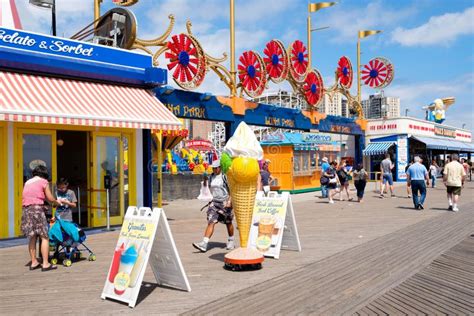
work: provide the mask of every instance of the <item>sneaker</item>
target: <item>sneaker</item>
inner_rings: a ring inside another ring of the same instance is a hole
[[[410,195],[407,196],[408,198],[412,198],[412,196]]]
[[[424,206],[421,204],[418,205],[418,206],[420,210],[424,210]]]
[[[396,197],[395,194],[391,194],[391,197],[394,198]]]
[[[384,194],[380,194],[380,198],[384,198]]]
[[[334,201],[330,200],[329,202],[330,204],[334,204]]]
[[[206,252],[207,250],[208,243],[207,243],[203,241],[200,242],[191,244],[194,246],[194,247],[202,252]]]
[[[458,212],[459,211],[458,207],[453,207],[452,210],[454,212]]]
[[[226,245],[226,249],[229,250],[233,250],[235,247],[234,240],[228,240],[227,244]]]
[[[448,210],[451,211],[453,210],[453,206],[451,205],[449,205]]]

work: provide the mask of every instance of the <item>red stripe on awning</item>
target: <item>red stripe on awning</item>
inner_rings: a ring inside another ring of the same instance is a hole
[[[72,80],[1,71],[0,120],[28,122],[38,122],[93,126],[110,126],[126,128],[136,128],[168,130],[178,130],[181,126],[181,122],[149,91],[144,89]]]

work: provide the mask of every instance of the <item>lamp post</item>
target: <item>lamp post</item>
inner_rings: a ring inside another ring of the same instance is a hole
[[[462,129],[464,129],[466,125],[466,123],[463,123],[462,125]]]
[[[361,65],[360,64],[360,40],[363,38],[383,32],[379,30],[362,30],[358,32],[357,53],[357,74],[358,88],[357,95],[359,104],[361,104],[361,86],[360,69]]]
[[[329,27],[325,27],[316,29],[311,29],[311,13],[319,10],[325,8],[330,7],[336,4],[336,2],[319,2],[317,3],[309,3],[308,6],[307,28],[307,35],[308,57],[308,68],[311,68],[311,32],[317,30],[328,28]]]
[[[29,3],[33,5],[42,8],[52,9],[52,35],[56,37],[56,9],[55,0],[29,0]]]
[[[236,83],[235,58],[235,9],[234,11],[235,6],[235,2],[234,0],[230,0],[230,50],[231,54],[230,59],[230,72],[233,82]],[[237,85],[233,84],[231,90],[231,96],[234,97],[236,96],[236,86]]]
[[[409,109],[407,109],[409,108],[405,109],[405,115],[407,118],[409,110]]]

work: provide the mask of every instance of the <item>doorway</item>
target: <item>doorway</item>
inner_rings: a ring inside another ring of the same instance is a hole
[[[69,183],[69,189],[74,192],[78,201],[76,209],[73,210],[73,221],[83,227],[89,226],[88,212],[87,208],[88,202],[88,168],[88,132],[82,131],[63,131],[59,130],[56,135],[57,155],[57,179],[66,178]]]

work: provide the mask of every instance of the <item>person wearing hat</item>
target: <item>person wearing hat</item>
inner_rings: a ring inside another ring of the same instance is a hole
[[[213,197],[212,201],[208,204],[207,215],[207,222],[208,224],[205,230],[203,240],[192,244],[194,247],[202,252],[206,252],[208,249],[208,243],[214,231],[215,224],[219,222],[226,225],[229,237],[226,246],[227,251],[235,248],[234,241],[233,213],[231,204],[230,191],[226,175],[222,174],[219,160],[214,160],[212,163],[213,172],[209,179],[205,178],[203,184],[208,186]]]
[[[273,179],[269,170],[269,164],[272,162],[268,159],[266,159],[262,166],[261,170],[260,171],[260,181],[259,190],[261,191],[263,190],[266,196],[270,191],[270,183]]]
[[[325,172],[330,168],[330,164],[328,163],[328,159],[327,157],[323,157],[322,160],[321,170],[322,170],[321,174],[324,175]],[[322,194],[321,198],[328,198],[328,191],[327,184],[321,184],[321,192]]]

